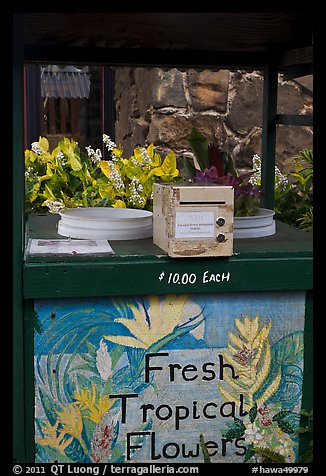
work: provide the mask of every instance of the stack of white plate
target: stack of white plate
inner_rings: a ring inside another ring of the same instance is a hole
[[[58,234],[68,237],[82,239],[132,240],[148,238],[153,235],[152,212],[143,210],[124,208],[117,208],[92,207],[88,208],[77,208],[65,209],[60,212],[61,219],[58,224]]]

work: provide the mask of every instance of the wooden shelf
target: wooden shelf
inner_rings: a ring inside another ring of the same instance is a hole
[[[252,239],[239,239],[234,241],[234,253],[233,257],[211,258],[186,258],[176,259],[168,257],[164,251],[153,244],[151,239],[128,241],[110,241],[115,255],[80,255],[76,256],[58,255],[30,255],[25,252],[24,273],[24,298],[67,297],[90,296],[180,293],[187,292],[215,292],[277,290],[296,290],[312,288],[312,238],[310,234],[284,224],[277,221],[277,234],[268,237]],[[30,216],[25,239],[36,238],[64,238],[56,233],[57,215],[37,216]],[[186,284],[169,282],[170,273],[188,274],[195,273],[197,281],[193,284]],[[162,271],[164,275],[160,278]]]

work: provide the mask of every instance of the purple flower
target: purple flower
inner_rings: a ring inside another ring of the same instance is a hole
[[[206,168],[202,171],[197,170],[194,179],[195,182],[202,183],[217,183],[217,179],[219,178],[216,167],[211,165],[210,169]]]
[[[235,167],[231,156],[226,153],[221,151],[214,144],[210,144],[205,136],[194,127],[192,131],[188,137],[188,141],[197,160],[200,170],[195,170],[194,166],[189,164],[189,160],[185,157],[185,168],[189,176],[193,177],[194,182],[199,183],[213,183],[223,185],[228,185],[234,187],[234,196],[235,216],[249,216],[255,214],[260,205],[260,199],[262,194],[260,185],[250,183],[249,180],[256,171],[252,171],[239,175]]]

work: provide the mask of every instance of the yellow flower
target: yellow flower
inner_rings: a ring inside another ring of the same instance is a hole
[[[36,440],[38,444],[45,446],[49,446],[57,450],[64,455],[66,447],[73,441],[73,436],[65,440],[65,433],[58,430],[59,421],[58,421],[52,426],[49,421],[44,420],[42,423],[43,438],[39,438]]]
[[[58,411],[59,422],[61,423],[62,427],[62,433],[71,435],[78,440],[86,453],[87,453],[87,449],[82,437],[83,425],[82,417],[81,412],[79,408],[76,404],[69,404],[68,406],[64,407],[62,411]]]
[[[108,395],[100,395],[97,403],[92,409],[91,407],[89,414],[85,417],[97,424],[100,423],[101,420],[103,416],[112,406],[116,400],[111,398],[110,399]]]
[[[168,295],[162,303],[157,296],[149,296],[149,308],[148,312],[145,308],[140,309],[132,304],[129,306],[134,315],[134,319],[124,318],[116,318],[115,322],[123,324],[129,330],[133,336],[118,335],[120,336],[108,335],[104,336],[104,338],[118,344],[124,345],[137,348],[147,349],[153,344],[172,332],[177,325],[181,323],[182,312],[187,299],[187,295],[173,296]]]
[[[107,395],[100,395],[97,399],[97,395],[96,388],[93,381],[91,390],[87,389],[83,389],[79,392],[74,392],[74,397],[78,406],[83,410],[89,411],[85,417],[98,424],[101,420],[104,414],[112,407],[116,400],[111,398]]]
[[[278,371],[275,377],[260,396],[259,398],[255,400],[255,394],[264,384],[269,374],[271,366],[271,347],[268,339],[268,335],[272,325],[271,319],[268,324],[260,327],[258,314],[252,321],[246,313],[243,320],[235,319],[235,324],[240,334],[237,336],[231,332],[227,333],[230,341],[227,345],[228,351],[224,352],[225,361],[233,367],[238,376],[237,381],[226,374],[223,385],[219,384],[219,389],[220,393],[225,400],[238,402],[240,393],[244,395],[244,407],[248,412],[256,400],[258,407],[264,404],[277,390],[280,384],[281,376],[281,367]],[[231,394],[231,390],[236,392]]]

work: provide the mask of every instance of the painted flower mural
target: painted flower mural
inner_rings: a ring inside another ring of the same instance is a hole
[[[298,426],[302,392],[304,300],[304,293],[234,293],[231,300],[229,295],[178,295],[56,300],[40,300],[35,303],[37,322],[35,337],[35,435],[37,462],[151,462],[203,462],[199,439],[201,433],[208,444],[208,455],[214,462],[295,461],[297,457],[295,430]]]
[[[69,318],[77,317],[71,313],[64,316],[54,333],[52,327],[41,337],[38,348],[41,353],[36,360],[36,372],[39,382],[36,407],[40,401],[45,418],[36,418],[36,425],[36,440],[39,459],[43,461],[80,462],[102,462],[106,461],[125,462],[125,453],[124,442],[119,440],[119,408],[117,400],[108,396],[113,392],[142,391],[147,385],[143,378],[145,351],[157,351],[168,343],[199,326],[203,321],[202,311],[197,306],[198,314],[187,318],[183,312],[188,299],[186,295],[180,296],[167,296],[161,300],[156,296],[149,296],[147,304],[144,300],[129,302],[112,299],[109,308],[104,311],[85,311],[87,333],[80,339],[78,332],[78,324],[70,325]],[[100,339],[98,348],[89,340],[92,335],[98,334],[101,328],[113,330],[110,335],[105,335]],[[42,353],[53,338],[59,338],[45,357]],[[68,350],[74,343],[75,349],[66,362]],[[105,340],[112,341],[115,345],[109,349]],[[124,354],[127,364],[118,365]],[[85,344],[88,352],[79,352]],[[52,319],[55,320],[55,314],[51,313]]]
[[[237,401],[240,395],[244,396],[244,407],[247,413],[242,421],[235,418],[229,429],[224,432],[225,438],[232,437],[243,438],[246,446],[245,461],[268,462],[272,461],[283,462],[295,462],[296,437],[290,438],[299,423],[300,400],[298,391],[291,395],[289,391],[289,384],[298,382],[298,373],[301,377],[301,368],[298,364],[302,363],[302,334],[294,334],[284,337],[272,350],[268,337],[272,324],[271,319],[267,325],[260,326],[258,314],[253,320],[246,314],[243,319],[235,319],[235,324],[238,331],[238,335],[228,332],[229,342],[224,355],[227,362],[236,369],[238,377],[235,383],[227,376],[224,382],[219,387],[219,393],[227,400]],[[284,404],[284,392],[286,396],[286,408]]]

